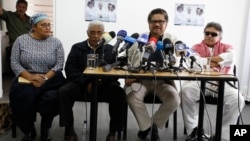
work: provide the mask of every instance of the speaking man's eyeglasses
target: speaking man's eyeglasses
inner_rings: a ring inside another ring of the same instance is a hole
[[[167,21],[163,20],[151,20],[150,23],[153,24],[157,24],[157,23],[161,25],[162,25]]]

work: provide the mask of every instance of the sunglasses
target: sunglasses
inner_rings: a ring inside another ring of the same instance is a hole
[[[207,36],[212,35],[210,36],[214,37],[218,36],[218,34],[214,32],[210,32],[206,31],[205,34]]]

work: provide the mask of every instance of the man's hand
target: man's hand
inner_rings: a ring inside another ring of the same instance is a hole
[[[132,83],[136,82],[136,79],[125,79],[125,85],[127,86],[131,86]]]
[[[214,62],[210,62],[210,68],[217,67],[219,66],[219,64]]]

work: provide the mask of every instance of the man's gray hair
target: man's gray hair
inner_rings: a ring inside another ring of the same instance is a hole
[[[100,21],[91,21],[88,26],[88,30],[93,26],[101,26],[104,30],[104,24]]]

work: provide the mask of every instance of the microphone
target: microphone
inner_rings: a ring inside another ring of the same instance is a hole
[[[102,38],[100,42],[99,43],[100,47],[102,45],[104,45],[111,41],[116,35],[114,31],[111,31],[107,33],[108,32],[106,32],[102,34]]]
[[[143,34],[137,39],[138,45],[138,47],[142,53],[142,47],[146,44],[147,44],[149,36],[147,35],[149,34]]]
[[[117,39],[116,43],[115,43],[113,48],[112,51],[113,53],[117,53],[117,49],[118,49],[120,44],[122,43],[124,39],[127,35],[127,32],[124,30],[120,30],[117,34]]]
[[[155,50],[159,50],[161,54],[161,58],[163,61],[166,60],[165,52],[163,52],[163,48],[164,50],[163,46],[163,42],[162,41],[158,41],[156,45],[157,49]]]
[[[162,63],[161,61],[161,66],[159,66],[163,68],[163,69],[167,67],[167,61],[166,63],[167,59],[166,61],[166,55],[164,49],[163,45],[164,47],[164,45],[162,41],[158,41],[156,45],[157,49],[155,49],[160,51],[160,52]]]
[[[194,56],[190,56],[191,61],[190,66],[190,68],[193,68],[193,63],[196,62],[196,58]]]
[[[185,45],[182,41],[179,41],[175,42],[175,50],[176,56],[182,56],[182,57],[186,55],[186,48],[187,50],[186,43]]]
[[[181,56],[180,60],[179,69],[179,70],[183,70],[186,68],[183,66],[183,62],[186,62],[185,58],[186,54],[186,48],[187,50],[186,44],[185,44],[181,41],[177,41],[175,44],[175,50],[176,56]]]
[[[127,36],[123,39],[125,43],[121,48],[119,51],[119,53],[120,53],[132,46],[132,44],[134,44],[139,36],[139,34],[137,33],[135,33],[130,36],[132,37],[128,36]]]
[[[195,56],[196,53],[191,49],[187,49],[186,53],[186,57],[189,57],[191,61],[190,63],[190,67],[192,70],[194,63],[198,65],[199,66],[201,65],[197,63],[196,60],[197,60]]]
[[[202,68],[200,64],[195,60],[197,60],[195,56],[197,55],[195,51],[194,51],[190,48],[186,47],[188,48],[186,51],[186,58],[187,56],[190,60],[190,64],[189,68],[191,69],[188,70],[190,73],[197,72],[197,69],[199,68],[199,71],[202,72]],[[199,67],[196,67],[196,65],[194,68],[194,64],[195,64]]]
[[[169,63],[168,64],[169,66],[173,66],[176,62],[176,58],[173,56],[174,48],[173,44],[169,38],[165,38],[163,41],[163,44],[165,52],[168,56]]]
[[[144,46],[145,52],[144,52],[142,60],[145,62],[148,61],[150,55],[156,51],[156,48],[157,38],[153,37],[151,37],[148,42],[146,46]]]
[[[99,66],[102,66],[106,64],[106,62],[104,58],[104,45],[105,45],[112,40],[115,36],[115,32],[114,31],[110,31],[109,33],[106,32],[102,34],[102,37],[100,43],[99,41],[99,46],[103,46],[102,51],[102,55],[100,60],[99,61]]]
[[[165,38],[163,41],[164,50],[166,54],[171,55],[172,55],[174,51],[174,47],[173,44],[169,38]]]
[[[191,48],[187,47],[186,52],[186,57],[190,57],[195,55],[195,53]]]
[[[111,64],[108,64],[102,67],[102,69],[104,72],[108,72],[109,71],[114,67],[120,64],[122,62],[119,61],[117,61]]]

